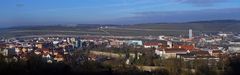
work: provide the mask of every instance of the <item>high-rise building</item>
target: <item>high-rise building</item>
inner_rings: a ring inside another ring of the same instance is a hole
[[[192,29],[189,29],[189,39],[192,39],[193,35]]]

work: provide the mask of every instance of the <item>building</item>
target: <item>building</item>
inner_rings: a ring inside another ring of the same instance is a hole
[[[42,47],[43,49],[43,44],[42,43],[38,43],[37,45],[36,43],[36,47],[41,49]]]
[[[145,42],[144,44],[144,48],[158,48],[163,44],[156,42]]]
[[[240,39],[237,39],[229,42],[230,46],[229,45],[228,51],[231,53],[240,53]]]
[[[192,29],[189,29],[189,39],[192,39],[193,37],[193,33]]]
[[[144,43],[140,40],[131,40],[127,41],[128,46],[129,45],[140,46],[144,45],[142,44]]]
[[[111,47],[119,47],[125,43],[125,41],[121,40],[111,40],[110,43]]]
[[[160,35],[158,39],[159,40],[165,40],[165,36],[164,35]]]
[[[155,50],[155,54],[160,56],[162,58],[166,58],[164,59],[171,58],[179,58],[180,56],[179,55],[185,54],[189,53],[189,50],[182,49],[178,48],[173,48],[169,49],[165,49],[159,50],[161,49],[157,50],[159,49]]]
[[[78,38],[75,43],[75,48],[81,48],[82,46],[82,40],[81,42],[80,38]]]
[[[173,43],[171,41],[167,41],[168,48],[173,48]]]
[[[54,57],[54,60],[58,62],[62,62],[64,59],[62,55],[58,54]]]
[[[206,57],[211,56],[209,52],[210,51],[198,50],[194,50],[196,51],[192,51],[189,53],[195,56],[202,57]]]
[[[217,34],[220,36],[225,37],[233,35],[232,33],[225,33],[221,32]]]
[[[215,57],[216,54],[217,56],[219,52],[215,52],[214,50],[214,52],[199,50],[194,50],[196,51],[191,51],[190,53],[182,55],[179,57],[185,61],[200,60],[207,60],[209,64],[212,63],[216,63],[217,60],[218,62],[220,58],[219,57]]]
[[[192,45],[174,45],[173,49],[174,48],[180,48],[188,50],[190,50],[190,51],[195,49],[196,48]]]
[[[208,52],[210,53],[210,55],[215,57],[219,57],[223,55],[225,53],[223,51],[219,50],[212,50]]]
[[[0,54],[2,54],[4,56],[8,56],[8,50],[9,49],[4,48],[0,49]]]

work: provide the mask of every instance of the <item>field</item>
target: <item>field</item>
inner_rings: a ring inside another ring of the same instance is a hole
[[[101,35],[106,36],[104,35],[111,36],[149,36],[168,35],[183,35],[183,36],[188,34],[188,29],[193,29],[194,34],[197,35],[201,33],[207,33],[228,32],[239,32],[240,30],[240,21],[230,20],[219,20],[215,21],[201,21],[197,22],[177,23],[152,23],[144,24],[126,25],[96,25],[98,24],[90,25],[92,24],[85,25],[67,26],[63,25],[55,26],[32,26],[16,27],[1,29],[0,34],[3,37],[17,37],[21,36],[38,35],[87,35]],[[104,27],[108,27],[100,29],[101,26]]]

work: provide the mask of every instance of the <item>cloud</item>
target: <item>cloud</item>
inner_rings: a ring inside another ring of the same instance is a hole
[[[217,3],[227,2],[228,1],[232,1],[230,0],[173,0],[180,3],[184,3],[191,4],[197,6],[209,6],[213,5]]]
[[[229,19],[236,19],[240,20],[240,8],[228,8],[224,9],[209,9],[205,10],[187,11],[176,11],[158,12],[159,11],[151,12],[137,12],[132,14],[134,15],[133,17],[129,17],[123,18],[121,20],[122,23],[149,23],[166,22],[185,22],[189,21],[206,20],[212,20]]]

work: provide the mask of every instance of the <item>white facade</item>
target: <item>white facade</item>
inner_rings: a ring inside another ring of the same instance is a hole
[[[140,40],[130,40],[126,42],[129,44],[130,46],[130,44],[142,46],[143,44],[144,43]]]
[[[165,36],[161,35],[160,37],[159,35],[159,40],[165,40]]]
[[[58,41],[53,41],[53,44],[58,44],[60,42]]]
[[[161,56],[159,57],[167,58],[165,59],[170,58],[176,58],[177,56],[177,54],[186,54],[190,51],[182,52],[184,51],[174,52],[167,52],[164,50],[155,50],[155,54]]]
[[[144,45],[144,48],[159,48],[159,46],[157,45]]]
[[[232,41],[228,43],[232,46],[229,46],[228,51],[231,52],[236,52],[240,53],[240,41]]]
[[[167,41],[167,45],[170,47],[167,48],[172,48],[173,46],[172,42],[171,41]]]
[[[228,34],[224,33],[219,33],[218,35],[223,37],[227,37]]]
[[[192,39],[193,35],[192,29],[189,29],[189,39]]]
[[[8,49],[0,49],[0,54],[2,54],[4,56],[8,56]]]
[[[230,46],[228,49],[229,52],[235,52],[240,53],[240,46]]]
[[[229,44],[236,45],[240,45],[240,42],[229,42]]]

